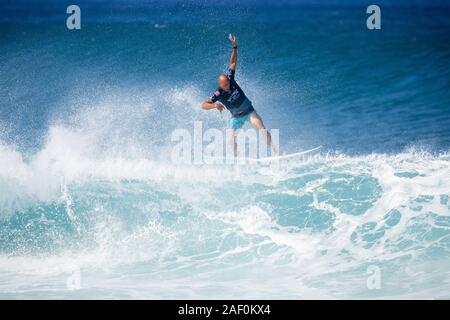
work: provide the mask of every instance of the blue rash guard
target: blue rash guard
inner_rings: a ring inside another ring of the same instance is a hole
[[[210,99],[214,103],[218,101],[224,105],[231,113],[233,118],[240,118],[248,115],[252,113],[254,109],[250,100],[246,96],[235,80],[235,70],[230,69],[227,75],[230,81],[230,90],[226,91],[220,88],[216,90]]]

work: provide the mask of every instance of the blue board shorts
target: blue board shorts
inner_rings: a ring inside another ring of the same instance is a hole
[[[245,123],[255,111],[252,111],[247,114],[241,117],[235,117],[231,118],[229,124],[229,128],[234,130],[241,129]]]
[[[229,124],[229,128],[232,129],[236,130],[242,128],[245,123],[255,111],[250,100],[247,97],[245,100],[239,108],[239,109],[243,110],[246,114],[242,116],[235,116],[230,120]]]

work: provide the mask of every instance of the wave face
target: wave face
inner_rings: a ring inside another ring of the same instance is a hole
[[[450,298],[450,91],[448,87],[450,55],[448,8],[383,7],[383,32],[370,32],[364,28],[365,8],[323,6],[242,6],[230,3],[227,11],[221,5],[177,5],[133,8],[120,2],[82,8],[82,31],[69,32],[59,23],[57,3],[44,10],[34,7],[22,21],[26,6],[16,8],[11,4],[0,19],[0,243],[0,298],[427,298]],[[281,152],[293,152],[322,145],[321,152],[280,164],[277,168],[260,165],[176,165],[170,161],[172,131],[181,128],[192,130],[194,121],[202,121],[204,128],[226,129],[226,119],[217,113],[199,110],[200,103],[213,92],[216,75],[224,70],[230,52],[225,36],[231,31],[238,33],[240,50],[238,80],[269,128],[279,128]]]
[[[346,298],[351,297],[368,298],[391,297],[414,298],[426,296],[448,299],[450,208],[450,156],[410,153],[353,157],[342,155],[318,155],[281,166],[273,172],[263,167],[175,166],[144,159],[102,158],[74,158],[73,149],[52,144],[28,163],[23,162],[19,153],[2,148],[0,178],[2,215],[0,242],[0,264],[3,298],[41,296],[153,298],[164,297],[199,297]],[[367,269],[374,266],[381,270],[381,290],[367,290]],[[82,290],[68,292],[65,281],[76,270],[80,270]]]

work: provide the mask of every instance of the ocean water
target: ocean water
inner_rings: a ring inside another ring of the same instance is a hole
[[[65,27],[66,3],[21,1],[0,4],[0,299],[65,298],[81,299],[212,298],[259,298],[380,299],[450,298],[450,6],[444,1],[430,5],[423,0],[410,3],[382,1],[382,31],[369,31],[366,27],[366,3],[337,1],[225,2],[203,1],[126,2],[122,1],[93,2],[81,1],[82,30],[70,31]],[[260,165],[212,165],[176,164],[171,161],[172,131],[182,128],[193,131],[194,121],[202,121],[204,129],[213,128],[225,131],[228,116],[199,108],[202,101],[212,94],[218,73],[225,71],[231,50],[226,35],[235,32],[239,42],[238,80],[269,128],[279,129],[282,154],[322,145],[321,151],[271,167]]]

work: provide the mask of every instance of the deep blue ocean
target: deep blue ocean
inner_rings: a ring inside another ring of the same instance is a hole
[[[450,1],[377,1],[381,8],[382,30],[367,30],[366,1],[77,1],[81,9],[81,30],[66,29],[68,1],[19,1],[0,2],[0,298],[404,298],[450,298]],[[172,131],[181,128],[192,130],[195,121],[202,121],[204,128],[226,129],[228,115],[200,109],[201,103],[215,91],[217,74],[226,71],[230,55],[229,32],[238,37],[239,57],[236,78],[269,128],[279,129],[280,152],[285,154],[322,145],[321,151],[283,164],[275,170],[262,166],[178,165],[170,161]],[[371,270],[379,270],[381,287],[372,290],[367,284]],[[75,276],[79,281],[77,288],[70,285]]]

